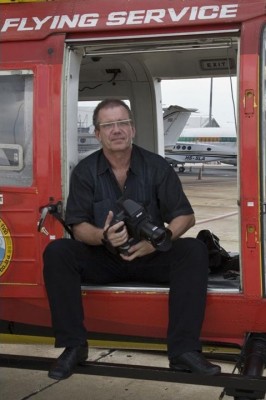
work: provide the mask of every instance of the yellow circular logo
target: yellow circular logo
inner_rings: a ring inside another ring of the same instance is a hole
[[[12,241],[10,233],[6,225],[3,221],[4,220],[0,219],[0,277],[4,274],[8,267],[10,263],[12,257],[13,249]]]

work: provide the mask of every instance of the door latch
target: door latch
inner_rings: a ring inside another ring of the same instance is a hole
[[[72,239],[73,235],[71,230],[66,224],[62,217],[63,211],[62,202],[60,201],[55,204],[48,204],[42,207],[40,207],[40,211],[41,213],[40,218],[37,224],[37,228],[38,232],[40,232],[46,235],[50,235],[49,234],[48,230],[44,227],[45,220],[48,214],[52,215],[53,216],[63,225],[64,229],[68,232]]]

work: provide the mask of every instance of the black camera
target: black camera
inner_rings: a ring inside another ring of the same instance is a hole
[[[166,251],[170,249],[172,244],[171,239],[172,232],[168,229],[164,227],[159,227],[152,223],[144,208],[140,205],[134,201],[130,199],[122,200],[118,201],[119,206],[122,208],[122,211],[115,216],[112,221],[111,226],[121,221],[124,221],[129,235],[128,241],[122,245],[118,247],[118,251],[123,254],[127,254],[129,248],[135,241],[139,241],[143,239],[148,241],[158,250],[162,251]]]

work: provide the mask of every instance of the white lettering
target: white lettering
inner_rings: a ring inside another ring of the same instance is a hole
[[[173,8],[169,8],[168,11],[172,21],[175,22],[177,22],[181,20],[187,13],[190,8],[191,7],[184,7],[177,15],[176,12]]]
[[[121,25],[125,24],[126,20],[127,12],[113,12],[108,15],[108,19],[106,23],[107,26],[120,25]]]
[[[33,17],[34,23],[35,21],[36,26],[35,30],[40,30],[42,28],[43,24],[45,24],[48,20],[52,18],[52,16],[48,16],[46,17],[42,20],[41,20],[38,18],[37,17]]]
[[[198,18],[199,19],[214,19],[218,17],[219,9],[220,9],[219,6],[204,6],[199,9]]]
[[[238,5],[236,4],[232,4],[230,5],[222,5],[221,7],[220,18],[229,18],[236,17],[238,8]]]
[[[1,32],[5,32],[11,27],[17,27],[19,25],[20,19],[18,18],[12,18],[10,19],[6,19],[4,24],[1,30]]]
[[[147,24],[151,22],[152,21],[159,22],[157,23],[162,23],[164,22],[163,19],[164,18],[166,13],[165,9],[158,9],[156,10],[148,10],[144,20],[144,23]]]
[[[238,10],[238,4],[225,4],[223,5],[193,6],[191,7],[187,6],[177,10],[175,8],[159,9],[125,11],[111,12],[107,17],[106,26],[137,25],[156,23],[163,24],[167,14],[172,22],[178,22],[182,20],[190,21],[203,20],[209,20],[231,18],[236,18]],[[100,17],[100,13],[93,13],[89,14],[76,14],[71,16],[67,15],[63,15],[47,16],[42,19],[36,16],[32,17],[14,18],[6,19],[0,30],[2,33],[10,30],[25,31],[41,31],[46,25],[46,29],[54,30],[65,29],[84,28],[95,27],[99,21]]]
[[[135,11],[130,11],[129,14],[126,24],[130,25],[137,24],[141,24],[145,15],[145,10],[137,10]]]
[[[82,15],[78,24],[79,27],[83,27],[96,26],[99,18],[99,14],[95,13],[96,14],[86,14]]]
[[[64,15],[61,17],[57,27],[58,29],[62,29],[66,24],[69,28],[75,28],[77,25],[79,18],[79,14],[75,14],[72,18],[72,20],[69,16],[65,15]]]
[[[236,17],[238,5],[233,3],[232,5],[222,5],[221,7],[217,5],[197,7],[196,6],[192,7],[185,7],[178,13],[176,13],[175,9],[171,8],[168,9],[169,14],[173,22],[177,22],[183,19],[189,12],[189,20],[192,21],[199,19],[200,20],[204,20],[220,18],[231,18]]]
[[[61,16],[54,16],[52,23],[50,26],[50,29],[56,29],[56,27],[59,21],[60,17]]]
[[[27,27],[25,26],[27,22],[28,19],[26,18],[22,18],[18,28],[18,31],[21,31],[32,30],[35,28],[31,27]]]
[[[127,15],[127,12],[118,12],[120,13],[114,12],[109,14],[108,19],[106,25],[110,26],[111,25],[121,25],[125,24],[129,25],[133,25],[145,23],[146,24],[151,22],[152,21],[159,22],[157,23],[162,23],[166,13],[165,9],[158,9],[153,10],[138,10],[130,11]]]
[[[196,20],[197,18],[198,7],[191,7],[190,17],[189,20]]]

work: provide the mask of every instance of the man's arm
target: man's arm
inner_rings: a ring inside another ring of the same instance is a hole
[[[103,234],[104,229],[98,228],[91,224],[87,222],[83,222],[72,226],[73,234],[75,239],[84,243],[88,245],[100,245],[102,244]]]
[[[116,247],[120,246],[125,243],[128,239],[128,233],[123,221],[120,221],[114,225],[110,226],[113,219],[113,212],[109,211],[108,215],[105,222],[104,228],[99,228],[87,222],[83,222],[78,224],[73,225],[72,229],[73,231],[74,238],[88,245],[93,245],[97,246],[102,244],[102,240],[104,237],[104,232],[106,232],[105,240],[107,238],[111,245],[111,246]]]
[[[185,215],[179,216],[175,218],[171,221],[167,227],[172,233],[172,240],[176,239],[182,235],[190,228],[195,225],[195,219],[194,214]],[[121,255],[124,260],[131,261],[137,257],[141,257],[154,252],[155,250],[151,243],[147,242],[145,239],[136,244],[132,246],[129,250],[129,256]]]
[[[104,228],[99,228],[88,222],[82,222],[78,224],[74,224],[72,227],[74,238],[88,245],[93,245],[97,246],[102,244],[102,240],[104,237],[104,231],[109,228],[111,222],[113,218],[113,214],[110,210],[105,221],[105,223]]]
[[[172,240],[174,240],[178,238],[184,234],[190,228],[195,225],[195,218],[194,214],[191,214],[187,215],[182,215],[175,218],[171,221],[167,227],[172,233]]]

